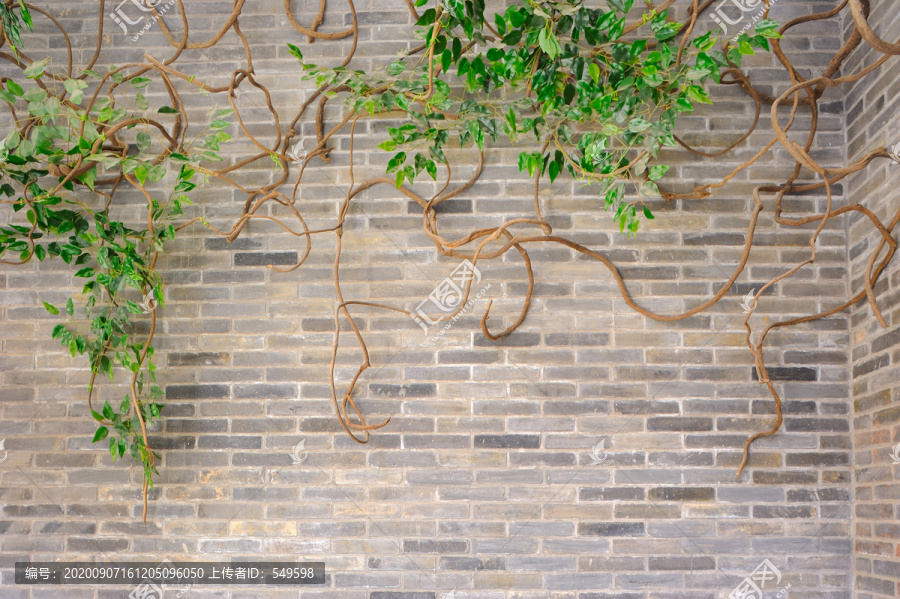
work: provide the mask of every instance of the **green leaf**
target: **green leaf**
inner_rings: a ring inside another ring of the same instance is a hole
[[[175,109],[171,107],[167,106],[161,106],[163,107],[159,108],[157,112],[163,114],[179,114],[179,112]]]
[[[109,431],[106,426],[102,426],[97,429],[93,438],[92,443],[95,443],[104,439],[108,437]]]
[[[693,100],[697,102],[710,104],[712,103],[708,96],[707,92],[701,87],[696,85],[692,85],[688,87],[688,96]]]
[[[401,61],[393,61],[387,66],[386,70],[388,74],[392,76],[396,76],[405,71],[407,67],[405,63]]]
[[[648,206],[644,205],[643,207],[643,211],[644,215],[647,219],[651,220],[655,219],[655,217],[650,210]]]
[[[607,0],[608,5],[613,9],[620,12],[624,13],[628,13],[631,9],[634,3],[634,0]]]
[[[781,24],[776,21],[769,19],[764,19],[756,24],[755,31],[766,38],[779,39],[783,37],[776,31]]]
[[[551,59],[555,59],[558,54],[560,49],[559,44],[555,36],[546,28],[542,28],[539,35],[538,40],[540,46],[543,51],[546,52]]]
[[[136,143],[140,152],[144,153],[150,148],[151,142],[151,138],[149,132],[143,131],[138,133],[136,137]]]
[[[521,29],[515,29],[503,37],[501,41],[504,45],[513,46],[517,45],[521,41],[523,33]]]
[[[387,140],[376,146],[379,148],[386,151],[393,151],[397,148],[397,143],[392,140]]]
[[[687,99],[683,98],[679,98],[675,103],[675,108],[680,112],[693,112],[693,105]]]
[[[437,14],[435,8],[429,8],[423,13],[419,19],[415,24],[415,26],[420,27],[431,25],[435,20]]]
[[[644,181],[641,186],[640,190],[642,195],[654,197],[658,197],[661,195],[658,188],[656,183],[652,181]]]
[[[102,413],[103,417],[107,420],[113,420],[114,414],[113,409],[107,400],[104,404],[102,408]]]
[[[138,181],[142,186],[145,184],[147,178],[148,172],[147,166],[144,164],[139,164],[135,169],[134,174]]]
[[[657,165],[650,168],[649,175],[648,175],[650,180],[655,181],[661,178],[669,170],[670,166],[661,165]]]
[[[74,306],[72,298],[71,297],[67,299],[66,306],[66,313],[71,317],[74,313]]]
[[[151,81],[151,79],[143,77],[136,77],[130,80],[131,86],[137,89],[145,88]]]
[[[288,43],[287,45],[289,54],[298,58],[302,63],[303,59],[304,61],[302,53],[299,48],[295,45]]]
[[[561,169],[560,165],[555,161],[551,161],[548,166],[548,170],[551,183],[555,180],[559,173]]]
[[[96,165],[78,177],[79,181],[80,181],[86,185],[92,190],[94,189],[94,182],[96,178],[97,172]]]
[[[575,97],[576,93],[576,89],[574,85],[568,82],[564,89],[563,97],[565,104],[570,104]]]
[[[405,162],[406,158],[405,152],[398,152],[388,163],[386,172],[391,173],[398,169]]]
[[[32,62],[29,66],[25,68],[23,72],[26,77],[31,79],[35,79],[41,77],[44,73],[44,71],[49,60],[49,58],[45,58],[44,60]]]
[[[451,49],[447,48],[442,52],[441,57],[441,66],[443,72],[447,73],[452,62],[452,53]]]
[[[58,315],[59,313],[59,309],[54,306],[53,305],[46,302],[42,302],[46,310],[50,313],[54,315]]]
[[[23,88],[19,84],[14,81],[10,79],[6,83],[7,89],[13,94],[20,97],[23,96],[24,92]]]
[[[652,126],[652,123],[640,117],[632,119],[629,125],[628,130],[634,133],[639,133],[644,131],[648,129]]]
[[[24,0],[17,0],[20,8],[20,15],[23,20],[30,30],[33,30],[33,23],[31,15],[29,10]]]
[[[89,278],[93,277],[95,273],[94,269],[89,267],[85,267],[77,271],[74,276],[84,278]]]

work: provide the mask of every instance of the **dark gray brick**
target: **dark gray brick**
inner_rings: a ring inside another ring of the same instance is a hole
[[[818,380],[816,369],[804,367],[767,367],[766,370],[768,376],[771,381],[813,381]],[[754,366],[750,371],[752,380],[759,381],[757,370]]]
[[[540,447],[540,435],[519,435],[515,434],[503,435],[475,435],[474,442],[476,448],[506,448],[535,449]]]
[[[403,398],[430,397],[435,395],[437,387],[434,383],[413,383],[400,385],[392,384],[371,383],[369,387],[373,395],[382,397],[399,398]]]
[[[294,251],[288,251],[282,252],[238,253],[234,254],[234,260],[235,266],[265,266],[269,265],[292,266],[298,262],[298,254]]]
[[[595,523],[578,523],[578,536],[625,537],[644,536],[645,530],[645,526],[643,522],[599,522]]]
[[[205,385],[168,385],[166,388],[166,399],[223,399],[229,397],[229,385],[211,384]]]

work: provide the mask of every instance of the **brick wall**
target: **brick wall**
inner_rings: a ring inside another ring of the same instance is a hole
[[[888,329],[881,327],[865,300],[854,306],[851,316],[851,353],[853,376],[854,519],[856,585],[859,599],[896,597],[900,581],[900,534],[896,522],[900,509],[897,499],[900,488],[895,480],[896,468],[891,457],[893,449],[900,441],[900,430],[897,410],[900,332],[898,328],[898,287],[900,272],[894,264],[882,274],[875,288]],[[869,150],[900,141],[900,91],[898,63],[894,60],[886,64],[849,93],[847,100],[848,159],[855,160]],[[863,203],[885,222],[890,221],[897,208],[897,183],[900,179],[900,166],[890,161],[881,160],[851,178],[847,182],[850,201]],[[848,227],[850,279],[853,290],[861,289],[867,263],[879,240],[859,217],[853,216]],[[893,41],[900,37],[900,20],[892,2],[873,2],[871,22],[880,36]],[[878,58],[867,46],[855,53],[844,72],[850,73]]]
[[[287,275],[264,269],[264,264],[293,264],[304,245],[275,227],[255,222],[230,246],[199,227],[181,235],[161,261],[169,288],[157,343],[167,398],[162,429],[153,437],[164,458],[146,526],[140,522],[140,473],[89,444],[93,423],[85,405],[86,369],[48,338],[55,321],[39,305],[67,297],[75,288],[68,269],[52,264],[0,269],[0,430],[9,458],[0,465],[0,598],[48,597],[57,590],[28,591],[11,583],[11,564],[23,560],[300,559],[325,560],[329,583],[300,593],[303,599],[438,599],[453,591],[465,599],[723,599],[766,558],[779,570],[792,598],[851,597],[850,341],[847,314],[771,335],[766,358],[786,403],[783,431],[758,443],[741,481],[734,479],[746,435],[769,428],[775,415],[771,398],[757,381],[744,339],[740,298],[804,256],[809,232],[776,227],[767,203],[749,266],[727,299],[705,314],[669,325],[647,319],[626,307],[606,270],[560,247],[532,247],[537,284],[532,310],[520,331],[497,344],[482,337],[477,322],[491,298],[493,331],[516,320],[525,288],[524,267],[517,255],[481,265],[483,300],[435,341],[408,318],[385,312],[357,310],[374,365],[363,378],[358,401],[371,422],[393,418],[363,446],[340,432],[327,389],[335,297],[331,280],[334,240],[319,236],[307,265]],[[753,187],[788,176],[787,154],[778,150],[709,199],[654,206],[657,217],[635,240],[618,236],[593,192],[563,176],[541,192],[542,209],[557,231],[615,259],[640,305],[668,313],[684,311],[714,294],[741,257]],[[345,226],[341,272],[345,297],[415,307],[459,262],[439,257],[421,230],[421,214],[394,190],[380,186],[356,198]],[[252,43],[256,73],[283,114],[291,114],[310,93],[284,43],[300,44],[306,56],[336,64],[349,42],[304,42],[287,25],[280,0],[249,1],[239,24]],[[531,213],[531,184],[515,171],[513,150],[492,150],[482,180],[448,206],[439,223],[448,235]],[[818,261],[762,298],[753,322],[802,314],[847,293],[846,223],[837,222],[820,236]],[[332,226],[348,186],[348,137],[343,136],[328,164],[314,163],[305,175],[298,202],[311,228]],[[358,1],[361,31],[358,67],[374,68],[392,58],[409,31],[410,15],[402,2]],[[683,119],[680,132],[686,140],[721,148],[752,123],[753,108],[734,87],[718,90],[714,107]],[[770,139],[766,121],[748,144],[719,160],[695,161],[678,154],[665,184],[680,191],[722,177]],[[840,22],[810,24],[784,46],[806,77],[821,72],[841,38]],[[186,51],[178,65],[218,85],[242,62],[239,42],[232,32],[214,49]],[[70,32],[79,65],[92,55],[97,5],[84,1],[47,5]],[[168,55],[157,28],[132,45],[108,19],[103,65]],[[833,89],[820,117],[821,159],[840,162],[844,145],[843,97]],[[383,172],[382,122],[359,122],[357,181]],[[215,186],[198,195],[197,213],[227,228],[246,198]],[[187,9],[197,41],[217,31],[232,3],[194,0]],[[271,136],[271,126],[258,93],[240,99],[255,133]],[[297,591],[186,590],[185,597],[297,597]],[[755,60],[754,80],[772,90],[788,84],[769,56]],[[362,357],[345,332],[337,379],[346,386]],[[771,16],[782,21],[823,8],[822,2],[780,0]],[[60,51],[59,36],[28,36],[29,55]],[[250,184],[272,180],[277,171],[263,160],[239,175]],[[122,597],[122,589],[79,587],[65,591],[68,597]],[[788,204],[797,214],[823,209],[824,197],[810,194]],[[215,100],[184,89],[186,103],[198,119]],[[471,151],[453,154],[462,181],[475,166]],[[318,4],[294,2],[298,21],[311,23]],[[887,407],[864,402],[857,383],[857,419]],[[226,148],[238,160],[253,150],[240,140]],[[342,27],[345,16],[337,5],[324,27]],[[868,361],[853,338],[855,368]],[[853,332],[868,327],[862,305]],[[144,200],[123,193],[123,210]],[[123,389],[103,388],[100,398],[117,398]],[[877,441],[882,463],[891,435]],[[299,131],[312,142],[312,122]]]

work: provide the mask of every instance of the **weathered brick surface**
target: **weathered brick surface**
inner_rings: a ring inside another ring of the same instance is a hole
[[[900,386],[897,379],[900,373],[900,270],[896,264],[882,272],[875,289],[879,305],[888,327],[881,327],[865,299],[853,306],[850,318],[850,342],[852,373],[854,504],[854,550],[855,586],[859,599],[879,599],[900,595],[900,530],[893,524],[900,513],[900,486],[896,479],[898,471],[891,454],[900,441]],[[848,94],[846,101],[847,117],[847,158],[852,162],[870,149],[900,142],[900,125],[898,64],[892,60]],[[900,166],[888,160],[879,160],[867,169],[850,177],[846,185],[849,201],[862,203],[885,222],[889,222],[897,212]],[[854,291],[861,290],[867,262],[880,242],[880,236],[871,232],[863,219],[853,215],[848,221],[847,232],[850,282]],[[893,2],[873,2],[870,22],[875,24],[879,36],[894,41],[900,36],[900,19]],[[848,74],[872,60],[876,53],[864,45],[852,57],[845,70]]]
[[[57,589],[26,591],[11,584],[11,564],[21,559],[269,559],[326,561],[327,586],[301,590],[302,599],[440,599],[454,589],[465,599],[722,599],[765,558],[777,566],[797,597],[893,596],[897,558],[896,494],[888,454],[896,437],[896,332],[877,330],[866,304],[806,327],[771,334],[766,354],[771,376],[785,399],[783,431],[758,443],[741,481],[734,478],[746,436],[770,427],[775,409],[746,349],[739,299],[805,256],[808,231],[776,227],[767,203],[748,268],[725,300],[708,313],[675,323],[657,323],[627,308],[603,266],[556,247],[533,247],[537,292],[523,328],[498,343],[481,336],[477,324],[489,298],[495,300],[489,326],[496,331],[516,320],[525,288],[524,265],[516,253],[480,267],[488,291],[470,312],[437,338],[396,313],[358,310],[373,365],[360,383],[358,401],[371,423],[393,417],[365,446],[347,438],[334,417],[328,384],[335,292],[331,285],[334,239],[317,236],[309,263],[284,275],[265,266],[293,264],[305,244],[275,226],[255,220],[232,245],[198,227],[184,232],[160,262],[169,286],[157,347],[168,407],[152,441],[164,454],[146,525],[140,523],[140,474],[89,443],[93,425],[85,404],[86,370],[48,338],[54,322],[39,306],[72,293],[59,265],[0,269],[0,433],[9,456],[0,466],[0,597],[56,597]],[[667,313],[681,312],[712,296],[741,257],[752,188],[790,175],[785,153],[779,150],[707,200],[653,204],[657,217],[635,240],[618,235],[593,191],[562,176],[540,193],[541,204],[556,231],[605,253],[623,267],[629,289],[641,305]],[[357,198],[344,227],[342,285],[345,297],[414,307],[458,264],[435,253],[405,195],[378,186]],[[752,322],[807,313],[810,305],[829,306],[859,282],[875,237],[862,238],[862,223],[852,219],[828,226],[819,240],[817,263],[767,291]],[[311,92],[284,44],[301,44],[306,57],[337,65],[349,42],[304,42],[286,23],[281,0],[252,0],[239,21],[253,48],[255,70],[284,116],[293,113]],[[824,141],[817,155],[837,164],[848,136],[850,158],[875,144],[896,112],[896,62],[872,81],[845,97],[831,89],[819,118]],[[532,184],[516,172],[514,151],[491,151],[483,178],[464,195],[443,205],[440,223],[447,236],[530,214]],[[360,0],[358,68],[377,69],[403,47],[412,20],[403,1]],[[307,169],[298,202],[311,229],[331,227],[348,187],[348,136],[336,140],[330,163],[315,162]],[[733,85],[716,92],[716,105],[683,119],[681,137],[712,149],[725,146],[753,122],[753,108]],[[802,72],[821,72],[842,31],[834,21],[807,25],[784,45]],[[723,176],[753,153],[745,144],[732,155],[704,162],[673,154],[665,184],[680,192]],[[215,49],[186,51],[178,65],[217,86],[243,61],[240,43],[231,33]],[[79,66],[91,59],[97,2],[44,3],[71,33]],[[156,28],[132,46],[108,17],[103,65],[170,55]],[[881,164],[837,188],[837,201],[877,198],[883,217],[893,203],[887,165]],[[357,181],[383,172],[382,123],[360,121],[356,148]],[[193,212],[226,229],[246,198],[213,186],[197,195]],[[187,9],[197,41],[214,35],[233,3],[193,0]],[[259,92],[248,92],[238,103],[253,133],[271,140],[271,121]],[[202,588],[186,597],[298,597],[297,590]],[[771,91],[790,83],[770,57],[754,59],[754,82]],[[362,358],[343,326],[344,350],[336,366],[339,389],[345,388]],[[770,16],[783,21],[832,6],[811,0],[779,0]],[[896,268],[877,287],[888,322],[898,319]],[[44,37],[28,36],[30,57],[65,45],[39,18]],[[273,180],[271,162],[261,160],[239,175],[250,185]],[[197,122],[214,100],[184,86],[184,100]],[[119,599],[129,590],[73,588],[65,595]],[[825,195],[812,193],[788,203],[792,211],[822,209]],[[314,20],[318,2],[292,2],[301,23]],[[469,150],[451,153],[461,178],[474,163]],[[345,10],[335,2],[323,28],[343,28]],[[236,161],[255,150],[239,140],[224,149]],[[297,126],[307,148],[315,144],[312,121]],[[771,128],[764,119],[753,146],[767,143]],[[894,13],[888,0],[873,3],[884,21]],[[100,389],[100,400],[125,393],[118,387]]]

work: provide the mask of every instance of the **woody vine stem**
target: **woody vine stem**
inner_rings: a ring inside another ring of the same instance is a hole
[[[368,348],[353,313],[362,308],[411,315],[404,307],[344,297],[339,274],[345,219],[352,202],[372,186],[390,186],[422,207],[422,228],[441,255],[478,262],[497,259],[513,249],[522,256],[528,287],[515,323],[496,333],[489,328],[490,303],[479,323],[484,336],[497,341],[516,330],[528,315],[535,284],[528,248],[549,244],[569,248],[604,264],[630,308],[656,321],[673,322],[695,316],[722,301],[746,267],[761,212],[771,208],[777,225],[810,228],[808,255],[763,285],[747,303],[746,344],[776,407],[773,426],[746,439],[738,475],[746,468],[753,441],[777,433],[782,423],[782,400],[767,373],[762,351],[769,332],[828,317],[865,298],[881,326],[887,326],[875,300],[874,283],[894,257],[900,209],[885,222],[859,202],[833,208],[832,186],[848,176],[892,155],[883,148],[872,149],[852,165],[822,165],[812,158],[818,120],[818,102],[829,87],[851,86],[900,53],[900,44],[883,41],[868,24],[869,0],[844,0],[832,10],[778,24],[768,19],[769,1],[754,30],[729,39],[694,34],[698,21],[714,0],[643,0],[606,0],[609,9],[591,9],[577,0],[524,1],[486,18],[484,0],[405,1],[417,24],[413,49],[373,74],[351,68],[360,34],[353,0],[346,0],[352,26],[340,31],[319,32],[328,8],[323,0],[311,25],[301,25],[293,15],[291,0],[283,0],[288,23],[311,44],[350,39],[349,51],[337,68],[308,63],[298,45],[289,45],[306,77],[318,86],[287,121],[274,109],[269,91],[255,74],[251,46],[238,24],[247,0],[237,0],[219,31],[206,41],[193,40],[182,0],[162,18],[153,0],[144,3],[173,49],[167,57],[145,54],[143,61],[95,72],[104,37],[105,0],[98,1],[98,32],[93,57],[76,71],[69,36],[52,14],[23,0],[2,0],[0,55],[18,75],[3,79],[0,94],[15,126],[0,147],[0,185],[7,224],[0,228],[0,263],[19,265],[57,257],[77,268],[75,276],[86,280],[82,293],[67,300],[64,309],[44,301],[50,313],[67,317],[51,333],[74,355],[87,355],[92,369],[87,401],[99,425],[93,441],[108,440],[113,458],[130,454],[143,467],[143,518],[159,455],[151,447],[147,425],[160,417],[162,390],[156,383],[153,346],[158,306],[164,306],[164,279],[155,264],[166,243],[197,223],[232,242],[257,218],[275,223],[305,246],[296,265],[270,269],[286,273],[301,267],[311,253],[313,236],[335,235],[333,282],[338,301],[330,368],[331,399],[343,430],[361,444],[390,420],[369,424],[357,404],[356,384],[370,364]],[[743,254],[732,272],[711,298],[680,314],[658,314],[636,303],[612,260],[602,253],[555,234],[538,203],[541,184],[564,173],[597,186],[599,206],[609,211],[622,233],[632,235],[653,215],[644,199],[702,201],[777,147],[787,150],[793,163],[789,178],[754,187]],[[861,290],[826,311],[770,321],[755,334],[750,322],[761,294],[816,261],[816,240],[830,221],[850,211],[862,214],[881,237],[869,256]],[[534,213],[448,240],[439,232],[437,206],[471,188],[485,170],[485,147],[502,136],[521,149],[517,165],[533,179]],[[753,125],[726,148],[714,152],[692,147],[673,133],[677,117],[708,101],[711,85],[739,86],[755,109]],[[309,229],[297,196],[305,170],[314,161],[329,161],[334,136],[349,130],[349,188],[332,227]],[[720,157],[748,143],[767,106],[775,134],[745,163],[687,194],[668,192],[659,150],[673,147],[702,159]],[[803,23],[839,18],[849,9],[854,30],[820,77],[804,79],[782,50],[781,39]],[[356,182],[354,171],[355,134],[360,119],[377,118],[406,119],[379,147],[391,154],[386,175]],[[213,48],[230,31],[244,46],[244,65],[230,73],[227,85],[215,86],[177,67],[185,52]],[[200,217],[183,218],[192,190],[206,184],[229,185],[247,197],[230,228],[219,230]],[[33,19],[46,19],[63,37],[69,54],[65,65],[31,58],[20,30],[33,27]],[[741,68],[742,56],[771,50],[791,82],[777,97],[761,92]],[[274,140],[259,140],[246,126],[235,97],[252,87],[262,94],[274,126]],[[334,376],[343,319],[363,352],[363,362],[341,392]],[[782,216],[785,197],[820,189],[828,196],[825,211],[796,218]],[[92,398],[100,373],[112,380],[117,371],[126,372],[128,393],[116,408],[107,401],[96,410]],[[473,176],[459,182],[443,149],[450,143],[475,147],[478,158]],[[230,110],[213,107],[202,124],[189,123],[182,96],[197,92],[230,105]],[[254,188],[240,184],[234,174],[261,161],[274,161],[279,173],[274,182]],[[231,165],[218,167],[220,144],[230,141],[232,124],[256,151]],[[141,195],[147,215],[141,221],[115,220],[117,194],[125,189]],[[293,139],[307,114],[314,111],[316,141],[300,160]],[[880,56],[855,72],[838,75],[849,54],[864,43]],[[151,84],[164,87],[169,103],[152,109],[141,90]],[[439,178],[444,180],[438,194],[420,194],[415,177]],[[345,109],[337,124],[326,125],[326,105],[343,100]],[[804,114],[811,123],[800,144],[788,138]],[[439,320],[452,320],[468,302],[471,280],[458,309]],[[165,21],[179,20],[183,33],[173,35]],[[668,11],[678,8],[687,16],[677,21]]]

